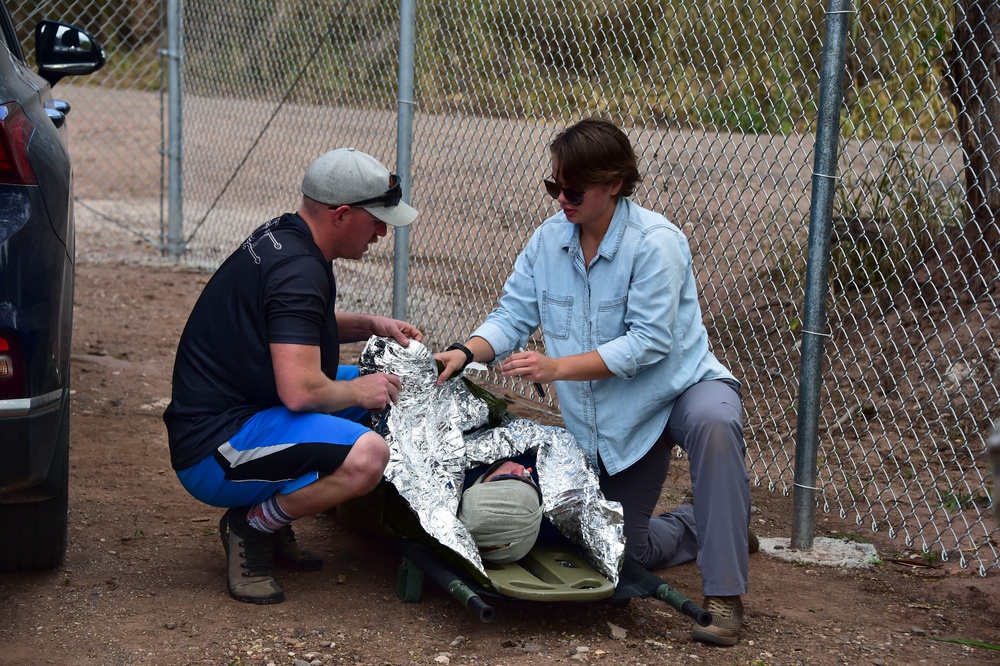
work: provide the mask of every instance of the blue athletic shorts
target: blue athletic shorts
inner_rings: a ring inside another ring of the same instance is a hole
[[[282,405],[259,412],[249,419],[238,432],[214,452],[193,466],[177,472],[180,482],[193,497],[207,504],[220,507],[254,506],[275,494],[288,494],[304,487],[339,468],[360,436],[371,430],[360,423],[369,416],[369,411],[359,407],[349,408],[332,414],[292,412]],[[359,377],[358,366],[340,366],[337,375],[338,381]]]

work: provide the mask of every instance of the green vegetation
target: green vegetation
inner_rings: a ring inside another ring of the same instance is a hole
[[[928,167],[930,157],[901,144],[882,151],[882,172],[865,171],[858,179],[850,175],[838,186],[836,204],[840,240],[832,249],[832,291],[842,296],[897,292],[929,249],[948,221],[954,220],[965,194],[958,188],[942,189]]]
[[[834,539],[840,539],[854,543],[869,544],[872,542],[865,537],[852,533],[833,532],[829,534],[829,538]]]
[[[1000,645],[993,644],[980,641],[965,639],[956,639],[944,638],[928,637],[928,640],[978,647],[984,648],[989,650],[1000,651]]]
[[[936,553],[929,551],[925,551],[917,554],[918,556],[923,559],[928,566],[934,565],[940,557]]]
[[[990,499],[987,495],[973,494],[958,494],[951,492],[943,495],[939,494],[940,502],[940,506],[950,513],[972,508],[977,505],[982,509],[987,509],[990,505]]]
[[[587,3],[568,0],[430,0],[417,4],[416,88],[422,111],[457,111],[488,116],[545,119],[606,112],[640,125],[692,127],[749,133],[790,133],[809,130],[814,123],[824,28],[823,3],[703,3],[690,0],[627,0],[615,3]],[[398,3],[394,0],[336,3],[313,0],[185,1],[186,85],[197,94],[275,99],[290,91],[296,100],[385,108],[395,107],[398,51]],[[898,0],[893,3],[860,3],[851,26],[845,82],[845,135],[861,138],[913,139],[947,131],[954,124],[943,89],[951,31],[947,5],[935,0]],[[14,8],[15,21],[23,35],[43,16],[59,16],[94,31],[112,56],[102,82],[150,89],[161,83],[150,65],[162,44],[163,4],[157,0],[53,0]]]
[[[855,302],[897,293],[904,282],[920,264],[947,223],[962,217],[958,214],[965,196],[958,181],[946,190],[929,167],[930,160],[921,147],[913,149],[904,144],[885,147],[858,178],[850,174],[838,184],[834,204],[834,225],[829,274],[831,312],[843,310]],[[807,257],[806,246],[807,229],[803,228],[794,236],[783,238],[770,249],[777,262],[770,272],[772,281],[793,293],[804,288]],[[880,172],[873,169],[881,164]]]
[[[543,4],[530,0],[502,0],[495,2],[467,1],[455,3],[435,2],[418,16],[418,33],[426,37],[418,45],[418,88],[425,102],[441,110],[457,107],[479,114],[543,119],[600,112],[628,118],[636,125],[696,126],[753,133],[791,131],[808,123],[814,112],[820,44],[818,37],[821,9],[814,5],[780,8],[730,3],[707,5],[681,0],[595,4],[564,1]]]
[[[76,85],[115,87],[149,91],[159,90],[161,86],[160,49],[165,46],[163,10],[165,3],[155,0],[45,0],[29,3],[22,0],[9,4],[15,27],[29,64],[34,62],[34,26],[43,19],[62,20],[87,30],[97,38],[107,53],[107,65],[94,75],[77,79]]]
[[[953,114],[948,112],[944,82],[948,70],[947,53],[952,30],[950,16],[952,5],[932,0],[903,0],[893,3],[858,3],[858,18],[853,22],[847,67],[851,79],[845,82],[845,107],[850,111],[844,116],[842,130],[845,137],[903,139],[917,140],[939,131],[945,133],[953,128]]]

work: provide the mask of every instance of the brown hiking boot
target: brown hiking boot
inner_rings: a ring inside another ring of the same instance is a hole
[[[227,587],[231,596],[240,601],[258,604],[273,604],[282,602],[284,598],[283,590],[274,580],[271,575],[273,556],[272,535],[256,530],[249,526],[246,519],[247,507],[230,508],[222,517],[219,528],[227,558]]]
[[[760,546],[759,539],[752,530],[748,528],[748,554],[752,555],[758,552]],[[694,501],[693,488],[688,488],[684,494],[682,503],[694,505]]]
[[[301,571],[316,571],[322,567],[324,561],[297,543],[296,536],[291,525],[287,525],[272,535],[273,559],[275,566]]]
[[[692,630],[691,636],[693,640],[721,646],[734,646],[737,642],[742,628],[744,611],[741,596],[730,596],[728,597],[704,597],[703,609],[711,613],[713,619],[711,624],[706,627],[697,627]]]

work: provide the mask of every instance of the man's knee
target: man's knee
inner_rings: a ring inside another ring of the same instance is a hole
[[[381,480],[384,471],[389,459],[389,447],[383,438],[374,432],[367,432],[356,441],[341,468],[358,495],[365,494],[375,488]]]

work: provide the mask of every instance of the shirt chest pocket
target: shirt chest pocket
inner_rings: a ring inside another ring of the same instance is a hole
[[[599,345],[615,339],[625,334],[626,328],[624,320],[627,300],[625,296],[601,301],[598,304],[596,322],[596,328]]]
[[[566,339],[570,337],[573,309],[573,297],[556,294],[547,291],[543,293],[541,312],[541,319],[542,327],[546,335],[559,339]]]

